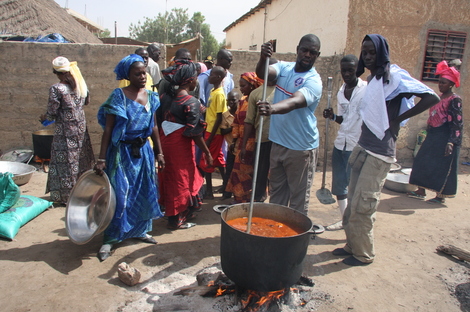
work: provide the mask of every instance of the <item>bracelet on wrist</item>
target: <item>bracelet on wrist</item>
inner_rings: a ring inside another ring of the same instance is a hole
[[[97,159],[97,163],[98,162],[106,163],[106,159]]]
[[[158,154],[157,155],[157,156],[161,156],[164,157],[164,155],[160,153]]]
[[[335,114],[333,114],[333,121],[337,121],[336,120],[337,115]]]
[[[454,144],[452,142],[448,142],[447,145],[449,145],[453,146]]]

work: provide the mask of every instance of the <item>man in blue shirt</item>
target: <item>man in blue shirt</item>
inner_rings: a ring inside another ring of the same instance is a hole
[[[222,84],[223,89],[226,96],[234,87],[233,74],[229,72],[230,66],[231,68],[233,58],[231,52],[225,49],[220,49],[217,55],[216,66],[222,66],[226,71],[226,76]],[[210,69],[205,72],[200,74],[198,77],[200,87],[199,92],[199,99],[202,104],[207,107],[210,95],[213,85],[209,83],[208,78],[210,74],[212,69]]]
[[[314,112],[320,100],[322,92],[322,84],[320,76],[313,66],[320,53],[320,41],[317,36],[309,34],[302,37],[297,48],[297,62],[279,62],[269,67],[268,78],[269,82],[277,78],[277,83],[273,103],[259,102],[259,111],[261,115],[270,116],[269,140],[273,142],[270,161],[270,203],[288,206],[307,215],[310,194],[317,158],[317,153],[319,142],[319,137],[316,118]],[[259,61],[256,68],[256,72],[259,77],[264,77],[266,62],[266,57],[271,57],[273,50],[271,42],[263,44]]]

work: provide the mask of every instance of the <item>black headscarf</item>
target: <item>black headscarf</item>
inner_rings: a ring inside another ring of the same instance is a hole
[[[370,34],[365,36],[362,42],[367,40],[371,40],[375,46],[376,52],[376,62],[377,68],[376,79],[384,78],[384,83],[388,83],[390,74],[390,68],[389,47],[386,39],[382,36],[378,34]],[[361,54],[358,64],[356,75],[358,77],[364,73],[365,67],[364,61]]]
[[[174,96],[174,86],[184,85],[197,75],[197,70],[195,65],[192,61],[183,59],[175,60],[175,64],[161,71],[165,80],[167,80],[170,84],[168,92],[169,92],[171,96]]]

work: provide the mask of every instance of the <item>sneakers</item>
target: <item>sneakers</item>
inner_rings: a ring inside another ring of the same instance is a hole
[[[326,230],[330,231],[334,231],[343,229],[342,220],[341,220],[337,222],[325,227]]]

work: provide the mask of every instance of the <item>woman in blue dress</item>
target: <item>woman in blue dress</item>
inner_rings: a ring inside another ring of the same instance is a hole
[[[98,121],[104,130],[101,143],[99,158],[94,168],[97,174],[107,173],[116,195],[116,209],[115,214],[110,224],[104,233],[104,242],[98,254],[101,262],[110,256],[112,246],[128,238],[138,238],[145,242],[155,244],[155,240],[147,233],[152,230],[152,220],[162,216],[158,202],[158,196],[155,167],[155,157],[159,168],[164,168],[164,161],[155,116],[155,112],[160,105],[158,94],[145,89],[146,77],[146,69],[142,57],[132,54],[122,59],[114,70],[117,76],[117,80],[128,79],[131,83],[127,87],[115,89],[106,101],[100,108],[98,114]],[[153,151],[148,140],[149,135],[153,142]]]

